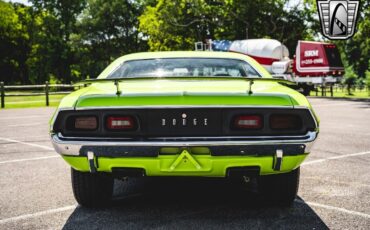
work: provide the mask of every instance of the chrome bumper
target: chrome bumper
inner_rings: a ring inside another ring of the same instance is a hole
[[[114,151],[118,149],[123,152],[120,156],[125,158],[124,149],[133,149],[137,151],[141,150],[143,152],[166,147],[190,148],[193,147],[208,147],[211,149],[220,149],[231,152],[238,151],[237,155],[243,155],[244,152],[243,147],[253,147],[262,149],[268,147],[276,149],[281,148],[281,146],[298,146],[305,153],[309,153],[313,143],[317,136],[318,132],[308,132],[307,134],[300,136],[274,136],[252,137],[242,136],[244,137],[225,137],[177,138],[152,138],[145,141],[136,141],[125,139],[90,138],[80,138],[64,137],[60,134],[52,134],[51,139],[56,152],[62,155],[77,156],[86,156],[87,151],[92,148],[105,148],[104,150],[108,156],[108,151]]]

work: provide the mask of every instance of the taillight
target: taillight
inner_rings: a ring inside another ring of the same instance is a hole
[[[240,129],[258,129],[262,128],[262,117],[258,115],[240,115],[242,116],[237,116],[234,120],[234,127]]]
[[[136,128],[135,120],[130,116],[109,116],[107,119],[106,127],[111,130],[131,130]]]
[[[75,117],[74,121],[74,125],[73,129],[80,130],[96,130],[98,126],[97,118],[94,116],[83,116],[79,117]]]
[[[296,115],[286,114],[274,114],[270,116],[270,128],[273,129],[284,129],[297,130],[302,128],[302,121],[300,117]]]

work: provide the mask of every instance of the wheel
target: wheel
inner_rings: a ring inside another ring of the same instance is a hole
[[[299,185],[300,168],[298,168],[288,173],[260,176],[258,182],[258,189],[260,193],[264,198],[266,200],[274,204],[285,206],[290,206],[296,197],[298,191]]]
[[[87,172],[81,172],[76,170],[72,168],[71,171],[71,176],[73,193],[76,200],[81,206],[90,207],[101,207],[105,206],[109,204],[112,196],[113,190],[114,181],[113,177],[105,175],[95,174]]]

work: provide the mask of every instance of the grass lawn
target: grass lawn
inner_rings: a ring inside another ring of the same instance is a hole
[[[38,107],[42,107],[46,106],[46,99],[45,95],[41,95],[39,96],[6,96],[5,99],[5,109],[8,108],[23,108]],[[49,98],[49,106],[56,106],[58,105],[60,101],[65,95],[50,95]]]
[[[347,91],[345,90],[343,91],[338,89],[338,91],[337,92],[334,88],[333,95],[333,97],[348,98],[354,98],[352,99],[361,98],[366,98],[370,99],[370,96],[369,91],[361,90],[363,91],[358,90],[354,91],[351,92],[352,95],[348,95]],[[316,96],[316,93],[311,91],[310,96]],[[327,92],[326,95],[326,97],[330,97],[330,92]],[[321,92],[318,92],[318,96],[320,97],[321,96]]]
[[[5,109],[10,108],[23,108],[38,107],[42,107],[46,106],[46,102],[45,95],[41,95],[39,96],[6,96],[5,99]],[[367,91],[361,91],[357,90],[351,93],[354,95],[348,95],[346,91],[339,90],[337,91],[334,90],[334,97],[347,98],[369,98],[370,100],[369,92]],[[65,95],[50,95],[49,98],[50,107],[54,107],[58,105],[60,101]],[[310,96],[316,96],[315,92],[311,92]],[[330,93],[328,91],[327,93],[327,97],[330,97]],[[319,98],[321,94],[321,92],[320,91],[318,94]]]

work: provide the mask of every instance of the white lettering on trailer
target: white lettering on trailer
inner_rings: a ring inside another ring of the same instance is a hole
[[[319,56],[318,50],[306,50],[304,53],[304,57],[315,57]]]
[[[301,61],[301,64],[305,65],[316,64],[320,64],[324,63],[324,60],[322,58],[319,58],[315,59],[306,59]]]

